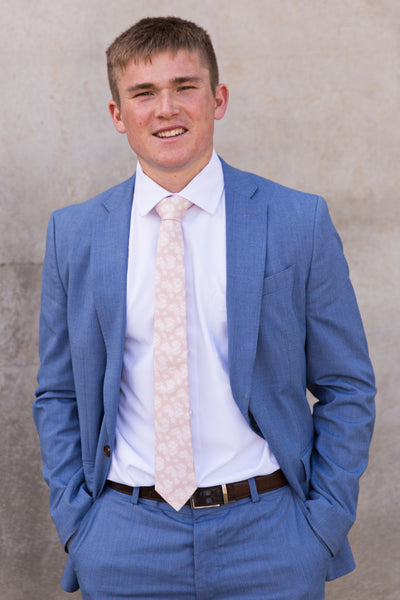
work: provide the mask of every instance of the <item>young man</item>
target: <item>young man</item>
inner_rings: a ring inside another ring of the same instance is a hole
[[[325,580],[341,576],[355,567],[346,535],[355,519],[359,479],[366,466],[374,416],[374,381],[363,330],[341,245],[322,198],[297,192],[228,166],[213,151],[213,123],[224,116],[228,100],[228,88],[219,82],[215,56],[208,34],[195,24],[176,18],[149,18],[139,22],[114,41],[107,53],[112,102],[108,105],[116,130],[126,135],[139,160],[134,177],[85,203],[57,211],[50,220],[44,266],[40,338],[41,363],[34,414],[41,441],[45,478],[50,486],[50,511],[69,556],[62,585],[69,592],[81,588],[83,598],[220,599],[323,599]],[[318,400],[311,413],[306,397],[307,386]]]

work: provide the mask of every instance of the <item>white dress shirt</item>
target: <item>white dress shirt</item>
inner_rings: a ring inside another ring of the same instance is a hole
[[[233,399],[228,374],[228,356],[226,292],[225,192],[221,162],[214,151],[209,163],[179,194],[194,204],[187,212],[182,221],[185,251],[189,387],[193,449],[197,486],[202,487],[237,481],[275,471],[279,466],[267,443],[250,428]],[[127,324],[115,446],[108,479],[133,486],[154,485],[153,342],[154,297],[157,241],[160,219],[153,207],[162,199],[171,194],[145,175],[138,162],[137,167],[131,221],[127,283]]]

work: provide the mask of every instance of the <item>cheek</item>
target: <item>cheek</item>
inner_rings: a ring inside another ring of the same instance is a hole
[[[146,122],[143,120],[133,119],[135,120],[130,120],[127,124],[127,134],[128,140],[137,145],[147,143],[152,140],[148,133],[148,128]]]
[[[214,129],[214,114],[210,110],[203,112],[203,118],[201,122],[201,133],[203,138],[208,138],[213,135]]]
[[[141,131],[147,126],[148,122],[148,118],[145,112],[137,110],[133,111],[128,111],[123,115],[123,119],[126,129],[131,132],[135,135],[140,135]]]

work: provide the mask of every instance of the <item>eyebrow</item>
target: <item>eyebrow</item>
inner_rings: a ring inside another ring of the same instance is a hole
[[[173,85],[180,85],[191,82],[194,83],[198,83],[203,81],[202,77],[194,76],[183,76],[174,78],[169,82]],[[136,85],[130,86],[126,89],[126,92],[132,94],[144,90],[153,90],[157,87],[151,82],[144,82]]]

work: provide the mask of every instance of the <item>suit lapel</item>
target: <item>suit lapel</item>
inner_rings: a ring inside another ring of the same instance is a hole
[[[113,190],[104,199],[102,216],[93,224],[92,237],[92,248],[93,290],[95,305],[106,348],[108,364],[107,375],[104,384],[104,407],[109,432],[113,432],[115,428],[115,420],[119,397],[119,387],[122,365],[126,323],[126,290],[130,220],[133,195],[134,177]]]
[[[248,406],[251,389],[253,367],[256,353],[263,282],[265,272],[267,237],[267,202],[265,196],[260,194],[254,180],[247,175],[230,167],[222,161],[225,183],[226,209],[227,280],[227,299],[228,345],[230,381],[234,398],[245,418],[249,421]]]

